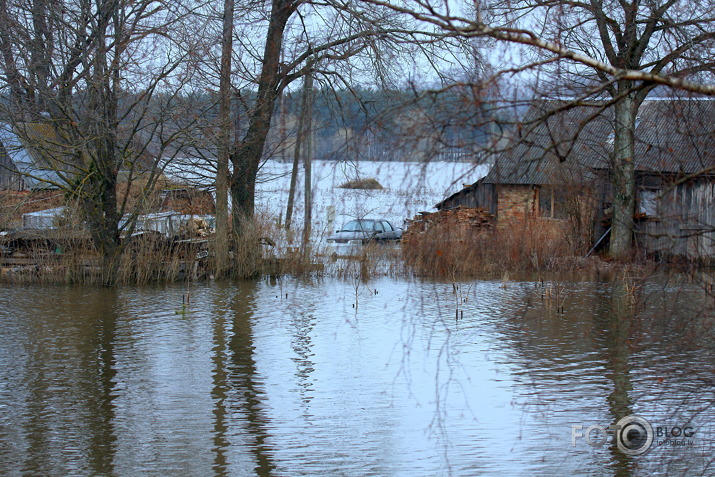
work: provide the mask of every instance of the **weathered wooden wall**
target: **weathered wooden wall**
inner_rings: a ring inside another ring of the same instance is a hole
[[[489,183],[484,184],[482,180],[478,182],[449,197],[439,204],[437,208],[441,210],[454,208],[456,207],[481,208],[492,214],[496,214],[497,210],[497,198],[496,185]]]
[[[670,185],[664,184],[658,202],[657,217],[641,221],[637,235],[639,247],[647,253],[669,257],[680,257],[692,260],[712,261],[715,257],[715,181],[710,178],[701,178],[680,184]]]
[[[25,191],[27,187],[22,175],[19,174],[15,166],[2,145],[0,143],[0,190]]]

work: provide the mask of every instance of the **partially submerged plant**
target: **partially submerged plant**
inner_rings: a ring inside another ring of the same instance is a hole
[[[563,231],[558,223],[542,221],[535,219],[521,222],[504,223],[495,228],[480,226],[471,227],[448,223],[433,226],[414,234],[407,233],[408,239],[403,238],[403,256],[407,265],[411,267],[418,275],[436,277],[470,277],[488,275],[500,275],[506,272],[547,271],[555,269],[559,266],[561,258],[572,256],[573,251],[566,241],[562,240]]]
[[[337,188],[350,189],[378,190],[383,190],[383,186],[374,178],[367,178],[363,179],[359,179],[351,180],[342,184]]]

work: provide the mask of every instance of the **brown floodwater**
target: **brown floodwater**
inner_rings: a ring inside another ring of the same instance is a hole
[[[138,287],[0,286],[0,474],[5,475],[557,475],[710,475],[714,474],[715,350],[711,304],[699,286],[659,278],[634,289],[620,282],[576,281],[473,281],[454,284],[384,278],[366,282],[332,279],[287,279]],[[654,440],[647,453],[632,456],[622,452],[603,429],[629,415],[640,415],[652,425]],[[182,305],[188,291],[190,303]]]

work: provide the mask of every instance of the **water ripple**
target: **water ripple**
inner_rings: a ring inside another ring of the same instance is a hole
[[[694,330],[699,296],[696,289],[648,284],[643,289],[650,297],[638,311],[614,285],[591,282],[558,282],[554,283],[479,281],[454,284],[382,279],[366,283],[328,279],[282,280],[139,287],[111,290],[65,287],[3,288],[0,304],[0,472],[37,474],[326,475],[565,474],[659,474],[658,463],[678,460],[677,449],[659,448],[641,459],[636,469],[610,446],[591,448],[582,441],[572,447],[572,426],[607,425],[630,413],[641,413],[658,424],[688,422],[712,437],[714,392],[712,348]],[[685,459],[695,468],[711,461],[713,439],[702,438]],[[669,292],[670,302],[659,298]]]

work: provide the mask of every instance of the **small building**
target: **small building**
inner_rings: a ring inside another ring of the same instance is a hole
[[[71,161],[67,160],[68,152],[55,129],[50,124],[30,123],[24,123],[13,125],[6,123],[0,123],[0,190],[20,191],[46,189],[56,189],[62,182],[62,172],[67,170]]]
[[[573,106],[563,101],[536,101],[526,114],[508,146],[501,151],[488,175],[437,204],[438,210],[461,206],[482,208],[494,214],[499,224],[532,218],[564,222],[583,242],[592,244],[609,230],[612,198],[609,179],[614,148],[613,107],[599,104]],[[715,101],[699,99],[656,99],[643,102],[636,120],[634,166],[636,178],[636,242],[641,252],[652,256],[682,257],[691,260],[712,260],[715,255]]]
[[[58,228],[59,226],[65,211],[65,207],[57,207],[49,209],[26,213],[22,215],[22,228],[25,229],[45,229],[43,230]]]
[[[715,100],[652,101],[643,105],[636,134],[637,140],[635,158],[637,188],[636,237],[641,248],[654,256],[681,257],[689,260],[708,261],[715,259]]]

